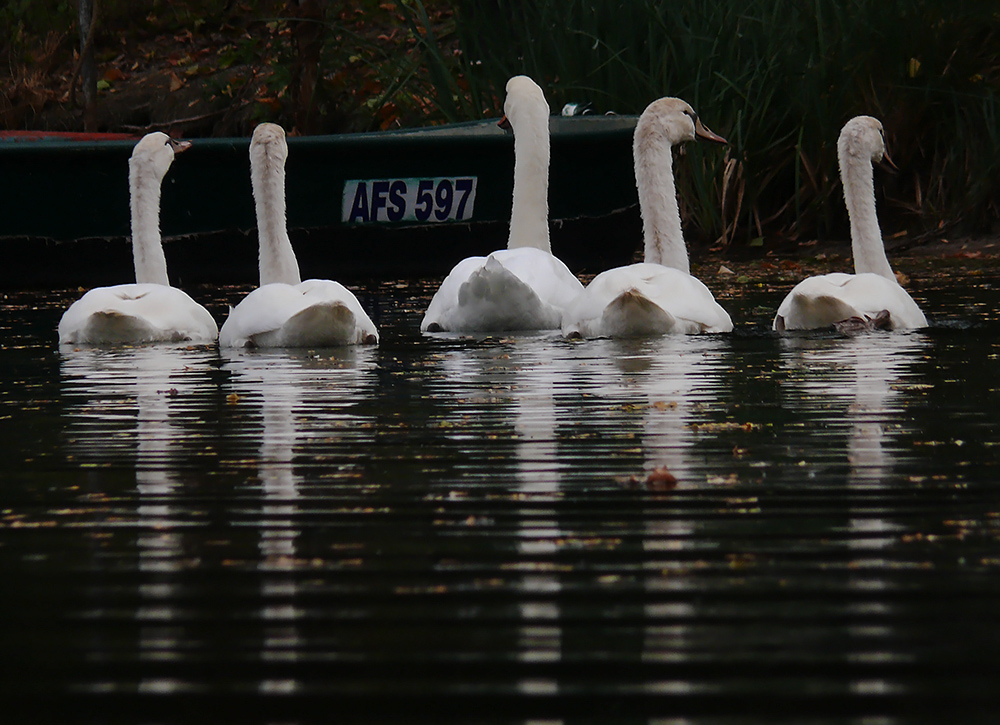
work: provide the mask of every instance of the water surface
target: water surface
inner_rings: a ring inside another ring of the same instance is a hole
[[[250,353],[179,347],[59,350],[55,323],[77,291],[7,293],[0,356],[4,474],[0,499],[4,699],[30,706],[40,722],[727,722],[753,719],[816,722],[990,721],[1000,698],[1000,509],[997,432],[1000,280],[988,274],[914,285],[932,326],[926,331],[846,337],[821,332],[780,338],[767,331],[782,292],[757,287],[723,301],[738,325],[734,335],[572,343],[551,335],[469,337],[418,333],[430,287],[420,281],[359,285],[363,302],[376,311],[383,342],[378,348]],[[219,317],[241,290],[193,289]]]

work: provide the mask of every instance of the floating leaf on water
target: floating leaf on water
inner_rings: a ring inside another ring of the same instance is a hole
[[[735,485],[739,483],[738,475],[734,472],[729,474],[728,476],[716,475],[711,475],[707,477],[707,482],[712,485]]]
[[[756,426],[751,422],[741,423],[730,421],[729,422],[711,423],[693,423],[689,424],[689,428],[696,431],[716,432],[741,430],[747,432],[753,431]]]
[[[660,467],[652,471],[646,478],[644,482],[647,488],[655,490],[664,490],[676,488],[678,482],[675,476],[665,467]]]
[[[678,482],[675,476],[665,467],[660,467],[643,476],[634,475],[615,478],[616,482],[626,488],[633,489],[662,490],[671,490],[677,487]]]

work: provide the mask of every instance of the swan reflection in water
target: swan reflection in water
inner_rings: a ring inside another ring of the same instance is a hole
[[[719,379],[730,348],[728,339],[720,336],[667,335],[655,338],[631,340],[600,340],[574,348],[579,391],[588,397],[580,412],[581,416],[592,417],[591,409],[603,411],[604,415],[596,421],[595,436],[621,434],[622,429],[630,429],[640,445],[642,456],[632,473],[639,483],[655,470],[669,471],[681,488],[702,485],[706,479],[704,470],[698,466],[692,451],[697,435],[694,430],[700,412],[717,400],[722,384]]]
[[[448,436],[473,460],[491,459],[490,467],[482,472],[491,490],[499,483],[503,488],[501,494],[515,501],[517,562],[547,557],[554,561],[559,552],[559,540],[568,534],[560,525],[556,504],[563,495],[565,464],[560,457],[559,425],[565,425],[559,401],[572,393],[573,386],[564,343],[550,335],[519,336],[496,344],[474,344],[446,351],[440,364],[445,386],[435,394],[445,401],[461,401],[459,405],[449,406]],[[516,658],[525,663],[559,662],[563,648],[560,606],[554,599],[562,589],[561,575],[554,573],[555,566],[529,566],[509,584],[523,593],[517,604]],[[559,683],[545,678],[518,679],[514,687],[523,694],[557,694]],[[497,436],[512,442],[511,456],[505,460],[496,459]]]
[[[620,489],[615,479],[628,471],[641,480],[654,469],[669,468],[683,489],[705,484],[705,470],[692,452],[697,436],[692,426],[699,416],[698,409],[717,400],[729,341],[711,336],[670,337],[641,340],[594,340],[576,343],[554,340],[514,340],[502,347],[475,347],[450,351],[442,363],[449,396],[468,401],[467,407],[454,409],[454,438],[462,441],[470,457],[490,441],[476,441],[473,432],[459,424],[470,418],[489,432],[513,424],[512,493],[520,503],[516,548],[524,571],[516,585],[525,595],[519,604],[518,657],[523,662],[555,662],[575,651],[592,652],[595,642],[567,636],[562,624],[563,614],[558,597],[564,586],[565,554],[577,561],[580,546],[618,547],[617,536],[590,522],[567,518],[559,501],[588,494],[588,489]],[[663,515],[662,506],[653,505],[642,512],[642,550],[653,553],[652,575],[643,579],[650,591],[674,591],[692,586],[684,578],[660,574],[675,562],[660,560],[692,544],[693,522]],[[657,626],[665,620],[692,615],[691,605],[659,593],[653,598],[662,603],[644,605],[635,647],[644,660],[654,661],[675,656],[687,628]],[[518,682],[521,693],[558,694],[559,681],[537,678]],[[622,457],[622,438],[635,439],[634,454]],[[670,688],[684,688],[686,683],[670,683]],[[635,504],[642,511],[644,495]],[[662,683],[649,685],[655,692]]]
[[[922,333],[868,333],[845,339],[806,337],[783,338],[783,364],[789,375],[783,391],[790,406],[810,414],[824,411],[816,423],[822,430],[810,432],[809,454],[844,455],[834,443],[834,436],[846,435],[847,488],[857,501],[873,500],[872,508],[857,504],[848,507],[845,547],[851,552],[847,588],[865,593],[871,600],[855,606],[851,613],[866,621],[847,625],[846,634],[853,647],[848,659],[860,662],[891,657],[884,649],[890,633],[887,627],[870,624],[873,617],[889,622],[895,605],[878,599],[877,594],[891,588],[887,575],[894,570],[894,561],[878,554],[896,541],[903,528],[880,514],[877,491],[893,486],[894,440],[905,420],[905,383],[930,342]],[[867,678],[850,682],[851,692],[872,695],[889,694],[895,685],[887,680]]]
[[[597,408],[607,413],[598,435],[612,435],[627,425],[634,431],[642,453],[629,480],[643,492],[634,502],[642,521],[641,541],[642,585],[647,594],[637,617],[643,623],[635,644],[642,662],[655,663],[682,661],[691,647],[691,625],[698,615],[691,592],[697,584],[685,574],[692,550],[698,546],[699,537],[695,522],[675,516],[670,503],[674,497],[709,485],[710,456],[696,453],[697,426],[717,405],[725,386],[724,377],[732,350],[728,336],[669,336],[642,340],[603,340],[574,348],[579,387],[589,398],[581,411]],[[692,692],[695,684],[680,678],[645,682],[645,691],[654,695],[677,695]],[[669,472],[673,479],[650,477],[655,470]]]
[[[264,539],[261,544],[262,569],[286,569],[294,566],[296,529],[292,520],[297,513],[303,478],[296,470],[296,464],[309,465],[308,448],[329,439],[357,433],[347,428],[357,422],[356,403],[371,397],[374,381],[375,351],[346,346],[318,351],[294,350],[256,351],[222,350],[223,370],[229,377],[225,389],[230,406],[240,423],[230,428],[236,434],[232,441],[239,450],[250,448],[257,458],[257,472],[264,505]],[[261,426],[250,424],[247,418],[258,416]]]
[[[92,470],[89,481],[102,490],[88,493],[128,499],[128,495],[111,488],[118,485],[115,467],[134,460],[136,506],[132,526],[136,529],[137,569],[144,574],[139,587],[140,603],[134,615],[140,623],[137,646],[142,660],[168,660],[177,656],[186,635],[176,605],[181,593],[180,574],[197,556],[185,548],[184,530],[190,524],[183,509],[172,501],[184,494],[186,466],[196,467],[195,458],[205,451],[197,431],[208,423],[207,409],[212,399],[215,353],[212,348],[157,346],[110,349],[86,348],[61,351],[61,379],[66,410],[66,451],[74,460]],[[179,684],[175,680],[155,679],[139,682],[140,692],[173,692]]]
[[[872,333],[843,338],[807,336],[782,338],[782,364],[788,374],[782,393],[788,406],[814,416],[820,411],[813,424],[818,427],[803,444],[803,453],[815,463],[838,466],[847,458],[849,490],[865,493],[888,485],[894,462],[893,438],[904,418],[905,395],[900,392],[908,376],[915,375],[914,366],[929,343],[923,334],[916,332],[897,332],[892,334]],[[895,525],[878,516],[857,510],[850,519],[848,546],[854,549],[876,549],[891,543]],[[846,457],[830,442],[847,433]]]
[[[211,400],[214,352],[211,348],[158,346],[110,349],[88,348],[62,351],[61,368],[63,398],[67,403],[67,451],[79,462],[97,471],[134,459],[138,522],[143,531],[139,538],[140,570],[169,570],[179,568],[176,559],[182,553],[177,512],[169,499],[182,488],[185,457],[200,454],[197,430],[207,424],[205,415]]]
[[[295,467],[311,465],[310,449],[341,437],[356,434],[358,417],[354,409],[358,401],[372,397],[376,350],[351,346],[314,351],[300,350],[241,351],[222,349],[223,369],[231,376],[226,387],[227,399],[242,421],[235,428],[243,439],[236,445],[256,447],[258,477],[261,497],[260,520],[253,525],[260,531],[258,569],[266,574],[261,581],[263,636],[260,657],[266,662],[291,662],[297,660],[305,645],[297,624],[304,611],[295,603],[300,589],[296,578],[288,575],[305,565],[297,543],[301,533],[297,519],[303,511],[300,501],[303,495],[304,477]],[[261,693],[293,693],[299,689],[298,681],[266,679],[258,683]],[[262,428],[247,425],[245,417],[259,413]]]

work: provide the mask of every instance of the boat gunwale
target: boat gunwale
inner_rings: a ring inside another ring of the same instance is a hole
[[[370,146],[439,146],[443,141],[452,146],[511,144],[512,134],[497,127],[495,119],[408,129],[308,136],[288,136],[289,149],[303,148],[308,149],[362,148]],[[91,153],[106,153],[111,154],[130,153],[138,139],[79,140],[46,137],[21,139],[0,137],[0,155],[11,157],[26,155],[75,155]],[[564,141],[599,140],[603,137],[631,133],[638,116],[550,117],[551,137],[557,142]],[[249,146],[250,137],[211,137],[190,139],[193,150],[216,151],[233,151]]]

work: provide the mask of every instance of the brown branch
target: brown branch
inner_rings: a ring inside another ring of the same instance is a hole
[[[92,15],[88,34],[83,47],[80,52],[71,77],[69,93],[70,102],[73,107],[78,107],[76,99],[76,89],[83,63],[88,54],[92,52],[98,18],[99,4],[99,0],[92,0]]]
[[[231,109],[226,108],[217,110],[194,116],[177,119],[171,121],[160,123],[154,123],[143,126],[121,124],[119,127],[123,130],[129,132],[146,133],[156,129],[168,129],[190,123],[194,123],[223,115]]]

